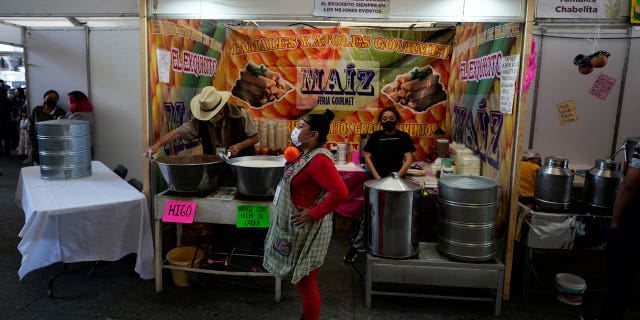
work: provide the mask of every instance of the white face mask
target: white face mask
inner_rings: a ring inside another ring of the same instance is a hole
[[[301,142],[299,141],[299,137],[301,130],[297,127],[293,129],[293,130],[291,133],[291,140],[294,145],[295,146],[297,147],[301,145]]]

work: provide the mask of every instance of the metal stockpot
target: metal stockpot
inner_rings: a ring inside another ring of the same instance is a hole
[[[91,175],[91,154],[90,125],[88,121],[65,119],[37,122],[36,127],[38,143],[39,162],[41,175],[42,179],[68,179],[84,177]]]
[[[223,163],[219,157],[212,155],[188,155],[186,156],[170,156],[158,158],[152,161],[156,162],[168,187],[168,190],[182,192],[197,192],[211,190],[217,187],[217,182]]]
[[[244,156],[235,158],[226,158],[225,160],[232,170],[237,179],[237,188],[239,193],[244,195],[262,197],[273,196],[284,171],[285,159],[281,156]],[[258,164],[266,164],[264,167]]]
[[[621,170],[621,164],[608,159],[599,159],[595,161],[595,167],[586,172],[585,176],[583,192],[583,202],[594,207],[609,209],[613,208],[613,206],[618,188],[624,176]]]
[[[439,229],[437,249],[444,255],[454,259],[469,261],[483,261],[491,259],[495,256],[494,240],[495,236],[495,222],[497,214],[498,186],[496,181],[487,177],[465,174],[464,175],[444,176],[438,182],[439,194],[438,198],[439,210]]]
[[[390,176],[377,180],[370,180],[365,182],[365,224],[367,232],[367,250],[373,255],[389,258],[408,258],[414,256],[418,253],[418,239],[416,222],[417,216],[417,207],[415,199],[419,196],[420,185],[411,181],[399,178],[394,171]]]
[[[565,210],[569,208],[571,201],[571,194],[573,183],[573,174],[568,167],[568,160],[554,157],[550,157],[545,159],[544,165],[537,170],[536,177],[536,183],[534,197],[537,204],[541,209],[554,211],[561,210]]]

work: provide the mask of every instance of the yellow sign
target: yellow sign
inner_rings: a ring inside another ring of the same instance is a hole
[[[578,115],[576,110],[574,100],[570,100],[559,103],[557,106],[558,114],[561,126],[568,123],[573,122],[578,120]]]

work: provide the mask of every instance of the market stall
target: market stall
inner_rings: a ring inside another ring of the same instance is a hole
[[[379,1],[381,10],[360,13],[322,2],[297,4],[281,11],[256,3],[254,9],[249,11],[215,1],[206,1],[203,8],[178,7],[174,1],[159,1],[149,9],[147,54],[149,75],[147,109],[150,143],[191,118],[187,102],[203,87],[212,84],[222,90],[231,91],[230,102],[248,110],[256,122],[261,139],[257,152],[276,156],[287,144],[280,131],[284,127],[287,134],[301,116],[330,109],[336,114],[326,147],[346,145],[352,150],[360,150],[361,135],[380,129],[375,123],[376,114],[383,106],[394,105],[401,112],[400,129],[409,133],[417,149],[413,156],[415,162],[431,162],[436,156],[436,131],[445,131],[444,138],[464,144],[481,159],[481,174],[495,180],[501,186],[496,203],[497,212],[495,221],[497,256],[505,262],[504,275],[491,288],[506,286],[503,296],[508,297],[510,258],[508,233],[513,195],[515,159],[519,158],[518,127],[522,96],[526,91],[520,80],[527,70],[530,41],[526,34],[531,31],[525,22],[532,20],[533,2],[520,1],[500,2],[499,10],[487,11],[490,6],[461,2],[447,2],[432,6],[409,2],[403,3]],[[162,154],[188,154],[199,151],[199,141],[177,140],[161,149]],[[376,27],[374,22],[433,21],[421,27]],[[153,195],[163,191],[163,180],[156,171],[151,171]],[[345,17],[363,21],[347,25]],[[264,21],[265,15],[275,20]]]

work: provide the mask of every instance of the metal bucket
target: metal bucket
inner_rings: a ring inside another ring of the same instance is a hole
[[[595,163],[595,167],[588,170],[585,174],[583,193],[583,202],[591,206],[599,208],[609,209],[613,208],[613,206],[618,188],[624,176],[621,170],[621,164],[608,159],[598,159]]]
[[[494,241],[495,237],[495,222],[497,213],[498,185],[494,180],[486,177],[465,174],[461,175],[447,176],[441,178],[438,183],[439,193],[439,231],[437,249],[444,255],[454,259],[469,261],[484,261],[492,259],[495,255]]]
[[[545,159],[544,165],[537,170],[536,175],[536,184],[534,194],[534,198],[538,206],[544,210],[559,211],[569,209],[571,202],[571,193],[573,185],[573,174],[568,167],[568,160],[558,158],[550,157]]]
[[[88,121],[64,119],[36,122],[40,171],[42,179],[68,179],[84,177],[91,175],[91,152],[90,125]]]
[[[418,239],[416,222],[418,214],[415,198],[419,196],[421,186],[411,181],[399,178],[396,172],[388,177],[378,180],[370,180],[365,183],[365,224],[367,228],[367,249],[370,254],[388,258],[407,258],[415,256],[418,252]]]

